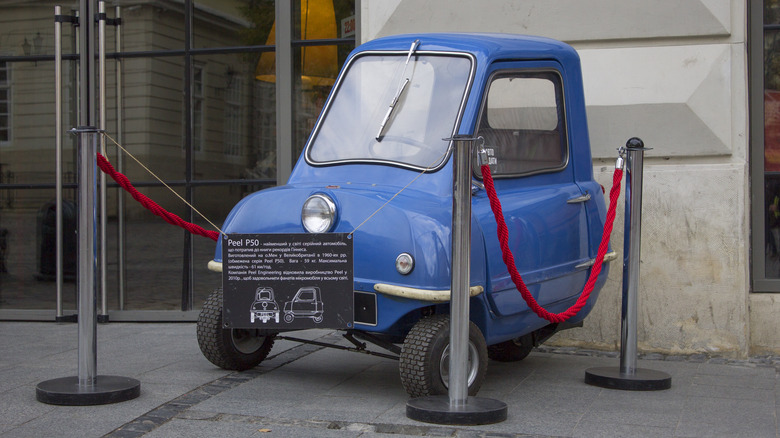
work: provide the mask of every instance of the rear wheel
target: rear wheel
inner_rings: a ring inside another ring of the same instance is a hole
[[[449,366],[449,330],[450,322],[449,315],[432,315],[421,320],[411,329],[404,342],[400,358],[399,368],[402,382],[408,394],[412,397],[417,397],[433,395],[444,395],[448,393],[450,371]],[[473,396],[477,394],[484,380],[487,366],[487,348],[484,338],[477,326],[469,321],[469,336],[467,370],[468,394]]]
[[[490,359],[502,362],[512,362],[521,361],[529,355],[534,346],[532,334],[528,334],[521,337],[490,346],[488,348],[488,355]]]
[[[263,335],[259,330],[251,329],[223,329],[222,295],[222,289],[216,289],[205,302],[198,318],[197,325],[197,337],[200,348],[205,357],[214,364],[224,369],[231,370],[246,370],[255,367],[267,357],[273,345],[275,335]]]

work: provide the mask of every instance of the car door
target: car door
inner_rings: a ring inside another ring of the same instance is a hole
[[[537,62],[504,62],[494,65],[484,96],[476,131],[478,142],[493,150],[497,161],[491,172],[509,231],[509,245],[513,253],[517,268],[535,299],[550,311],[560,312],[571,304],[565,299],[578,294],[586,280],[587,268],[582,266],[589,261],[588,223],[585,205],[587,197],[576,183],[567,125],[564,86],[557,63],[550,61]],[[498,316],[514,315],[528,309],[512,281],[503,260],[497,236],[497,226],[484,189],[473,196],[473,213],[484,236],[487,265],[487,295],[492,311]],[[481,180],[481,172],[475,162],[475,179]]]
[[[316,288],[312,287],[301,288],[296,295],[293,301],[293,311],[298,315],[310,315],[316,313],[319,309],[317,299]]]

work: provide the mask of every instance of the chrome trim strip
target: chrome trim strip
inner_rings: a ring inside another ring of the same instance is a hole
[[[388,284],[378,283],[374,285],[374,290],[386,295],[431,302],[450,302],[451,290],[428,290]],[[485,289],[481,286],[471,286],[468,294],[472,297],[481,294]]]

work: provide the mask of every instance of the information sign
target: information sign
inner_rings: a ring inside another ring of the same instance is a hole
[[[226,328],[250,328],[276,330],[290,330],[312,328],[345,329],[353,327],[353,240],[347,233],[325,233],[321,234],[231,234],[223,237],[222,246],[223,274],[223,322]]]

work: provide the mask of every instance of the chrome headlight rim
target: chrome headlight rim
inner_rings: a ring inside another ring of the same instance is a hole
[[[301,224],[308,233],[317,234],[328,232],[334,228],[337,217],[337,208],[335,203],[331,197],[323,193],[315,193],[308,197],[301,207]],[[313,206],[312,203],[319,203],[319,206]]]
[[[402,275],[409,275],[414,269],[415,263],[414,258],[411,254],[407,252],[403,252],[396,257],[395,263],[395,267],[398,273]]]

